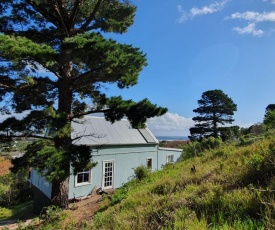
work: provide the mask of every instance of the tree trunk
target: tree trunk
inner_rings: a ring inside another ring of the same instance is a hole
[[[60,207],[64,209],[67,209],[69,204],[69,200],[68,196],[69,192],[69,177],[67,177],[64,181],[60,182],[54,182],[52,185],[52,200],[51,200],[53,204]]]
[[[73,96],[72,83],[72,78],[71,74],[72,70],[71,51],[69,50],[64,50],[60,53],[62,58],[61,63],[60,73],[61,77],[58,82],[58,92],[59,96],[58,107],[59,118],[60,118],[56,124],[58,131],[63,130],[55,137],[55,144],[56,148],[66,152],[66,154],[70,154],[69,149],[72,144],[71,135],[71,129],[65,126],[71,125],[70,116],[71,116]],[[62,166],[61,170],[66,170],[66,179],[63,178],[59,181],[54,182],[52,185],[52,203],[65,209],[68,208],[69,202],[68,196],[69,192],[69,184],[70,168],[71,160],[69,155],[63,157],[61,164]]]

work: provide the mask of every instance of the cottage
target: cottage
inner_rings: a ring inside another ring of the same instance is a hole
[[[75,140],[74,145],[85,145],[90,146],[92,158],[92,162],[97,162],[96,166],[90,170],[84,169],[75,175],[71,175],[69,181],[69,199],[85,196],[91,193],[92,189],[99,188],[105,190],[118,188],[133,178],[134,173],[133,169],[141,165],[144,165],[153,170],[160,170],[163,165],[177,161],[180,157],[182,149],[160,148],[158,141],[148,128],[142,129],[138,129],[132,128],[128,120],[123,119],[112,124],[102,117],[86,116],[77,122],[72,123],[73,132],[71,138]],[[51,184],[38,174],[36,170],[32,170],[30,179],[35,191],[35,201],[40,204],[34,206],[35,211],[39,211],[42,206],[46,206],[49,202],[51,198]]]

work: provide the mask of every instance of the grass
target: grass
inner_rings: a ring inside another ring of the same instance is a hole
[[[0,208],[0,221],[12,219],[23,219],[27,217],[27,216],[32,214],[33,213],[32,208],[33,203],[32,201],[29,201],[22,203],[18,205],[9,208],[1,207]]]
[[[261,138],[252,142],[224,144],[217,148],[205,150],[195,157],[173,164],[166,165],[161,171],[151,173],[141,180],[133,180],[117,190],[112,197],[108,196],[101,203],[100,209],[91,221],[84,221],[76,226],[82,229],[118,229],[122,230],[135,229],[147,229],[180,230],[184,229],[195,230],[213,229],[226,230],[275,229],[275,136],[267,138]],[[76,223],[66,220],[66,226],[59,222],[50,222],[51,216],[44,225],[40,225],[40,229],[48,229],[58,227],[58,229],[75,229]],[[194,164],[197,172],[190,170]]]
[[[275,196],[274,192],[275,186],[274,180],[275,164],[275,138],[256,140],[243,146],[237,144],[223,145],[217,149],[204,151],[201,155],[173,165],[169,165],[161,171],[152,174],[138,183],[133,181],[127,185],[127,193],[120,203],[107,208],[108,204],[94,218],[93,222],[89,224],[89,229],[205,229],[265,229],[274,223],[274,211]],[[196,166],[196,173],[191,171],[192,164]],[[118,189],[117,194],[122,193]]]

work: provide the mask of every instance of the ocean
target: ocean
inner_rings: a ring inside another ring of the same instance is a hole
[[[160,141],[168,141],[183,140],[188,140],[190,139],[186,136],[156,136],[157,140]]]

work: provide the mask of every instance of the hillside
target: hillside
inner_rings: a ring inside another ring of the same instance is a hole
[[[95,206],[87,206],[87,209],[77,208],[77,204],[72,205],[72,210],[51,212],[45,222],[41,222],[33,228],[50,229],[150,229],[251,229],[275,229],[275,136],[254,140],[245,140],[230,144],[222,144],[218,147],[200,152],[200,147],[184,148],[188,151],[193,148],[198,156],[174,164],[168,165],[161,171],[152,173],[140,182],[134,180],[116,191],[115,195],[105,195],[100,202],[95,204],[97,212],[93,217]],[[82,216],[78,221],[73,218],[81,212]],[[195,170],[190,170],[195,166]]]

